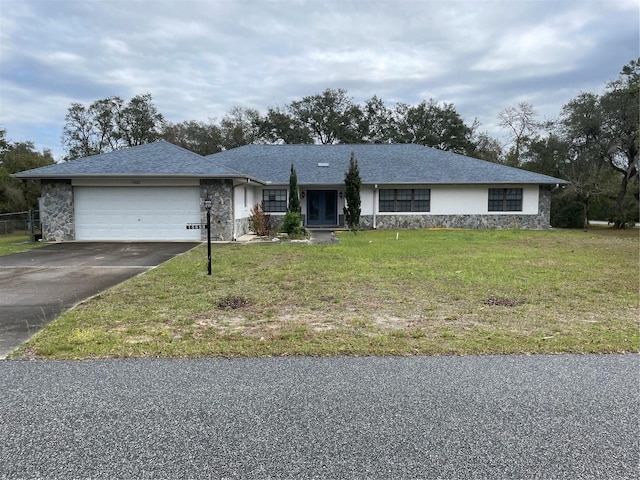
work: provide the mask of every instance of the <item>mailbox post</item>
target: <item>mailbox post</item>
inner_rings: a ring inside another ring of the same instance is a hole
[[[207,214],[207,240],[208,268],[208,275],[212,275],[211,254],[211,215],[212,201],[208,196],[204,201],[204,206],[206,210]]]

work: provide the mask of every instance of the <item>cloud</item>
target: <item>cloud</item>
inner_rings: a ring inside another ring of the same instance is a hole
[[[516,0],[512,1],[310,0],[255,1],[251,0],[118,1],[82,2],[71,0],[0,0],[0,123],[10,138],[33,141],[62,155],[59,139],[70,102],[87,103],[116,94],[126,99],[141,93],[151,93],[158,108],[170,121],[219,119],[234,105],[262,110],[331,88],[345,88],[359,103],[375,95],[391,105],[396,102],[415,103],[432,98],[453,103],[469,123],[476,117],[491,134],[500,135],[495,121],[499,110],[527,99],[545,117],[557,115],[562,105],[581,91],[599,91],[627,62],[638,57],[638,4],[631,0],[594,1],[570,0],[559,2]]]

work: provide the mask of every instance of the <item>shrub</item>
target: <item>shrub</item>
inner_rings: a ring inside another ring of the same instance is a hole
[[[271,219],[269,214],[264,211],[264,202],[254,205],[251,210],[251,214],[249,218],[249,227],[256,235],[261,236],[266,236],[270,235],[271,231]]]
[[[355,233],[359,227],[361,211],[361,200],[360,196],[361,180],[357,161],[353,152],[351,154],[349,168],[345,175],[345,196],[346,204],[343,210],[346,226]]]
[[[584,228],[584,212],[582,203],[564,199],[557,199],[556,203],[552,203],[551,218],[551,226],[558,228]]]
[[[292,163],[291,168],[289,183],[289,201],[287,211],[290,212],[301,213],[301,207],[300,200],[298,194],[297,179],[297,175],[294,167]]]
[[[301,224],[301,215],[297,212],[290,211],[285,214],[283,218],[282,231],[286,232],[290,237],[300,237],[304,236],[305,230]]]

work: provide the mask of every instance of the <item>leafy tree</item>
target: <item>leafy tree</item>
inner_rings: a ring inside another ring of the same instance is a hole
[[[567,152],[567,163],[563,169],[564,177],[571,182],[566,188],[566,192],[571,195],[583,205],[584,214],[583,219],[584,228],[588,229],[588,212],[590,201],[604,194],[605,176],[607,165],[603,161],[609,148],[607,139],[603,134],[602,116],[597,95],[590,93],[582,93],[563,107],[558,125],[568,145]]]
[[[564,177],[570,182],[565,188],[564,193],[577,200],[583,206],[583,226],[586,232],[589,225],[589,209],[591,202],[606,192],[605,188],[606,184],[605,178],[607,173],[605,165],[587,148],[573,151],[573,155],[565,171]]]
[[[67,152],[65,160],[70,160],[152,142],[160,138],[161,130],[164,119],[153,103],[150,94],[136,95],[127,103],[120,97],[116,96],[94,101],[88,106],[75,102],[71,104],[66,114],[62,137],[62,142]]]
[[[433,98],[428,102],[423,101],[418,105],[397,104],[394,109],[387,107],[383,100],[375,95],[359,106],[343,89],[327,89],[320,93],[304,97],[300,100],[294,101],[282,108],[270,108],[260,123],[259,140],[269,143],[319,143],[323,144],[350,143],[416,143],[465,154],[471,154],[475,152],[474,132],[477,127],[476,123],[470,126],[465,123],[452,104],[438,104]],[[495,147],[497,143],[490,146]]]
[[[21,211],[25,211],[24,202],[24,194],[21,187],[15,179],[11,177],[9,173],[4,168],[0,167],[0,213],[7,213]]]
[[[394,138],[396,134],[396,126],[393,111],[387,107],[383,101],[376,96],[366,101],[362,110],[363,114],[359,128],[361,133],[360,136],[363,141],[369,143],[390,143]]]
[[[163,127],[162,138],[171,143],[201,155],[208,155],[222,151],[222,133],[218,125],[212,122],[185,121],[175,124],[167,122]]]
[[[155,141],[160,138],[161,128],[164,121],[163,115],[159,113],[152,101],[152,96],[148,94],[134,96],[118,113],[115,118],[118,130],[117,135],[126,147],[137,146]]]
[[[91,106],[87,108],[83,105],[79,103],[72,103],[69,108],[65,117],[65,125],[63,129],[62,142],[67,151],[66,160],[70,160],[100,153],[104,151],[108,151],[103,140],[105,138],[113,139],[117,144],[111,125],[103,129],[100,123],[94,120],[94,118]],[[110,151],[114,148],[111,146]]]
[[[468,155],[473,153],[475,149],[473,142],[473,127],[467,125],[455,109],[453,104],[445,103],[441,106],[434,100],[430,98],[429,102],[423,101],[415,107],[400,103],[396,106],[395,113],[397,131],[394,141],[401,143],[413,143]]]
[[[569,152],[570,145],[558,131],[551,131],[546,135],[538,137],[529,144],[526,162],[521,165],[521,168],[543,174],[558,178],[565,178],[565,173],[570,153]]]
[[[31,181],[23,182],[10,176],[18,172],[53,164],[54,161],[50,151],[46,149],[41,152],[36,151],[33,142],[10,142],[5,139],[6,131],[0,129],[0,212],[24,211],[30,209],[37,209],[37,200],[40,194],[39,183]]]
[[[300,100],[292,102],[289,107],[290,115],[302,124],[311,134],[315,141],[322,144],[353,143],[363,141],[359,132],[359,125],[363,116],[359,106],[355,104],[352,98],[347,96],[346,90],[340,89],[327,89],[320,94],[304,97]]]
[[[541,140],[532,142],[529,148],[530,161],[523,166],[567,179],[572,183],[564,189],[566,194],[582,203],[586,225],[587,211],[594,201],[599,204],[600,216],[609,198],[616,202],[614,210],[608,217],[619,228],[624,227],[628,220],[638,219],[638,160],[640,128],[640,68],[639,59],[623,67],[620,78],[609,83],[605,92],[601,95],[590,93],[582,93],[563,107],[560,117],[555,123],[557,140],[549,136],[545,162],[540,154],[545,150]],[[557,148],[558,154],[552,158],[548,153],[554,142],[556,146],[563,143],[567,146]],[[566,161],[561,162],[558,157],[563,155]],[[612,172],[617,176],[617,180],[611,176]],[[628,194],[631,188],[633,195]]]
[[[604,157],[609,167],[620,175],[620,184],[615,198],[616,202],[616,214],[614,219],[615,225],[619,228],[624,227],[627,221],[624,207],[628,189],[632,186],[636,213],[640,199],[639,173],[640,111],[640,58],[624,66],[618,79],[609,83],[605,92],[600,99],[600,113],[602,117],[602,134],[606,141],[607,147]]]
[[[222,145],[224,149],[230,149],[254,143],[256,143],[259,137],[259,133],[261,118],[259,112],[253,109],[238,107],[233,107],[223,118],[220,123],[220,127],[222,138]]]
[[[483,160],[501,164],[505,163],[504,149],[502,144],[497,139],[490,137],[487,132],[481,132],[479,133],[474,133],[472,141],[474,148],[473,156]]]
[[[259,134],[261,140],[267,143],[286,144],[309,144],[313,143],[312,133],[309,129],[300,119],[295,117],[287,111],[279,108],[269,108],[267,114],[260,123]]]
[[[346,204],[343,210],[345,217],[345,223],[355,234],[359,227],[361,211],[361,199],[360,195],[361,181],[358,164],[353,151],[350,158],[349,168],[345,175],[345,196]]]

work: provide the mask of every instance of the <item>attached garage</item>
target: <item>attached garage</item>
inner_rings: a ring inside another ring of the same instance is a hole
[[[211,239],[216,240],[229,240],[235,237],[234,199],[235,187],[248,184],[263,185],[261,181],[217,162],[164,141],[158,141],[149,144],[113,151],[32,170],[15,175],[20,178],[39,180],[42,186],[39,207],[43,241],[201,241],[207,238],[206,230],[195,228],[187,229],[187,224],[201,224],[206,217],[205,199],[211,200]]]
[[[201,231],[186,229],[186,223],[200,223],[200,187],[182,186],[178,187],[128,186],[78,186],[73,188],[76,240],[187,240],[200,241]]]

